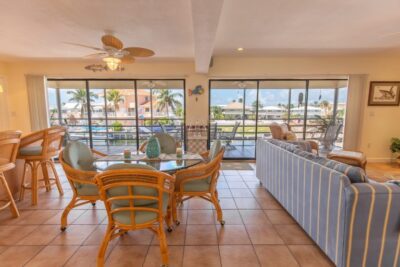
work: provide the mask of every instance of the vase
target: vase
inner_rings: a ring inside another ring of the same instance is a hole
[[[154,136],[152,136],[148,141],[148,143],[146,149],[146,154],[147,158],[157,158],[160,154],[160,145],[158,139]]]

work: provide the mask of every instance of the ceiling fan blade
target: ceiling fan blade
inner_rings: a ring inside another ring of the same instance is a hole
[[[102,53],[98,53],[90,54],[83,57],[85,58],[100,58],[108,56],[108,53],[104,52],[100,52]]]
[[[149,49],[138,47],[128,47],[123,49],[124,51],[128,51],[129,52],[131,56],[136,57],[150,57],[154,55],[155,55],[154,51]]]
[[[101,39],[102,43],[106,46],[116,48],[114,49],[121,50],[123,48],[123,44],[121,40],[112,35],[103,35]]]
[[[104,49],[102,48],[100,48],[92,46],[82,44],[67,42],[64,43],[75,46],[83,47],[91,49],[98,51],[104,51]]]
[[[135,62],[135,60],[132,56],[128,55],[125,56],[121,58],[121,63],[124,64],[131,64]]]

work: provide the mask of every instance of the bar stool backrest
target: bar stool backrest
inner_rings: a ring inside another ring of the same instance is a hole
[[[0,165],[11,164],[9,163],[14,164],[16,160],[17,152],[18,154],[18,149],[20,142],[21,132],[19,131],[2,131],[4,132],[0,132]]]

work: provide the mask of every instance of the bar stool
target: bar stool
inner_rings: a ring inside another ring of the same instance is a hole
[[[56,184],[60,195],[63,195],[63,190],[52,158],[58,155],[61,149],[66,131],[65,127],[56,126],[35,132],[22,138],[19,151],[17,158],[25,160],[23,175],[20,193],[20,202],[24,197],[25,189],[32,189],[32,205],[37,205],[38,199],[38,182],[43,181],[45,185],[39,187],[45,187],[47,192],[51,190],[51,185]],[[25,184],[25,178],[28,166],[31,168],[31,182],[30,186]],[[39,165],[42,169],[43,179],[38,179],[38,174],[37,176]],[[54,175],[54,178],[50,178],[47,168],[49,165]]]
[[[9,188],[8,184],[4,175],[4,172],[15,168],[15,163],[19,145],[20,141],[21,131],[5,131],[0,133],[0,177],[1,185],[4,189],[6,194],[7,199],[3,200],[7,204],[0,206],[0,210],[10,207],[12,213],[14,217],[19,217],[19,212],[16,205],[11,192]]]

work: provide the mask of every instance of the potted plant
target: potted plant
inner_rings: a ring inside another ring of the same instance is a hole
[[[395,161],[399,164],[400,164],[400,138],[392,138],[391,141],[390,149],[393,154],[393,157]]]

